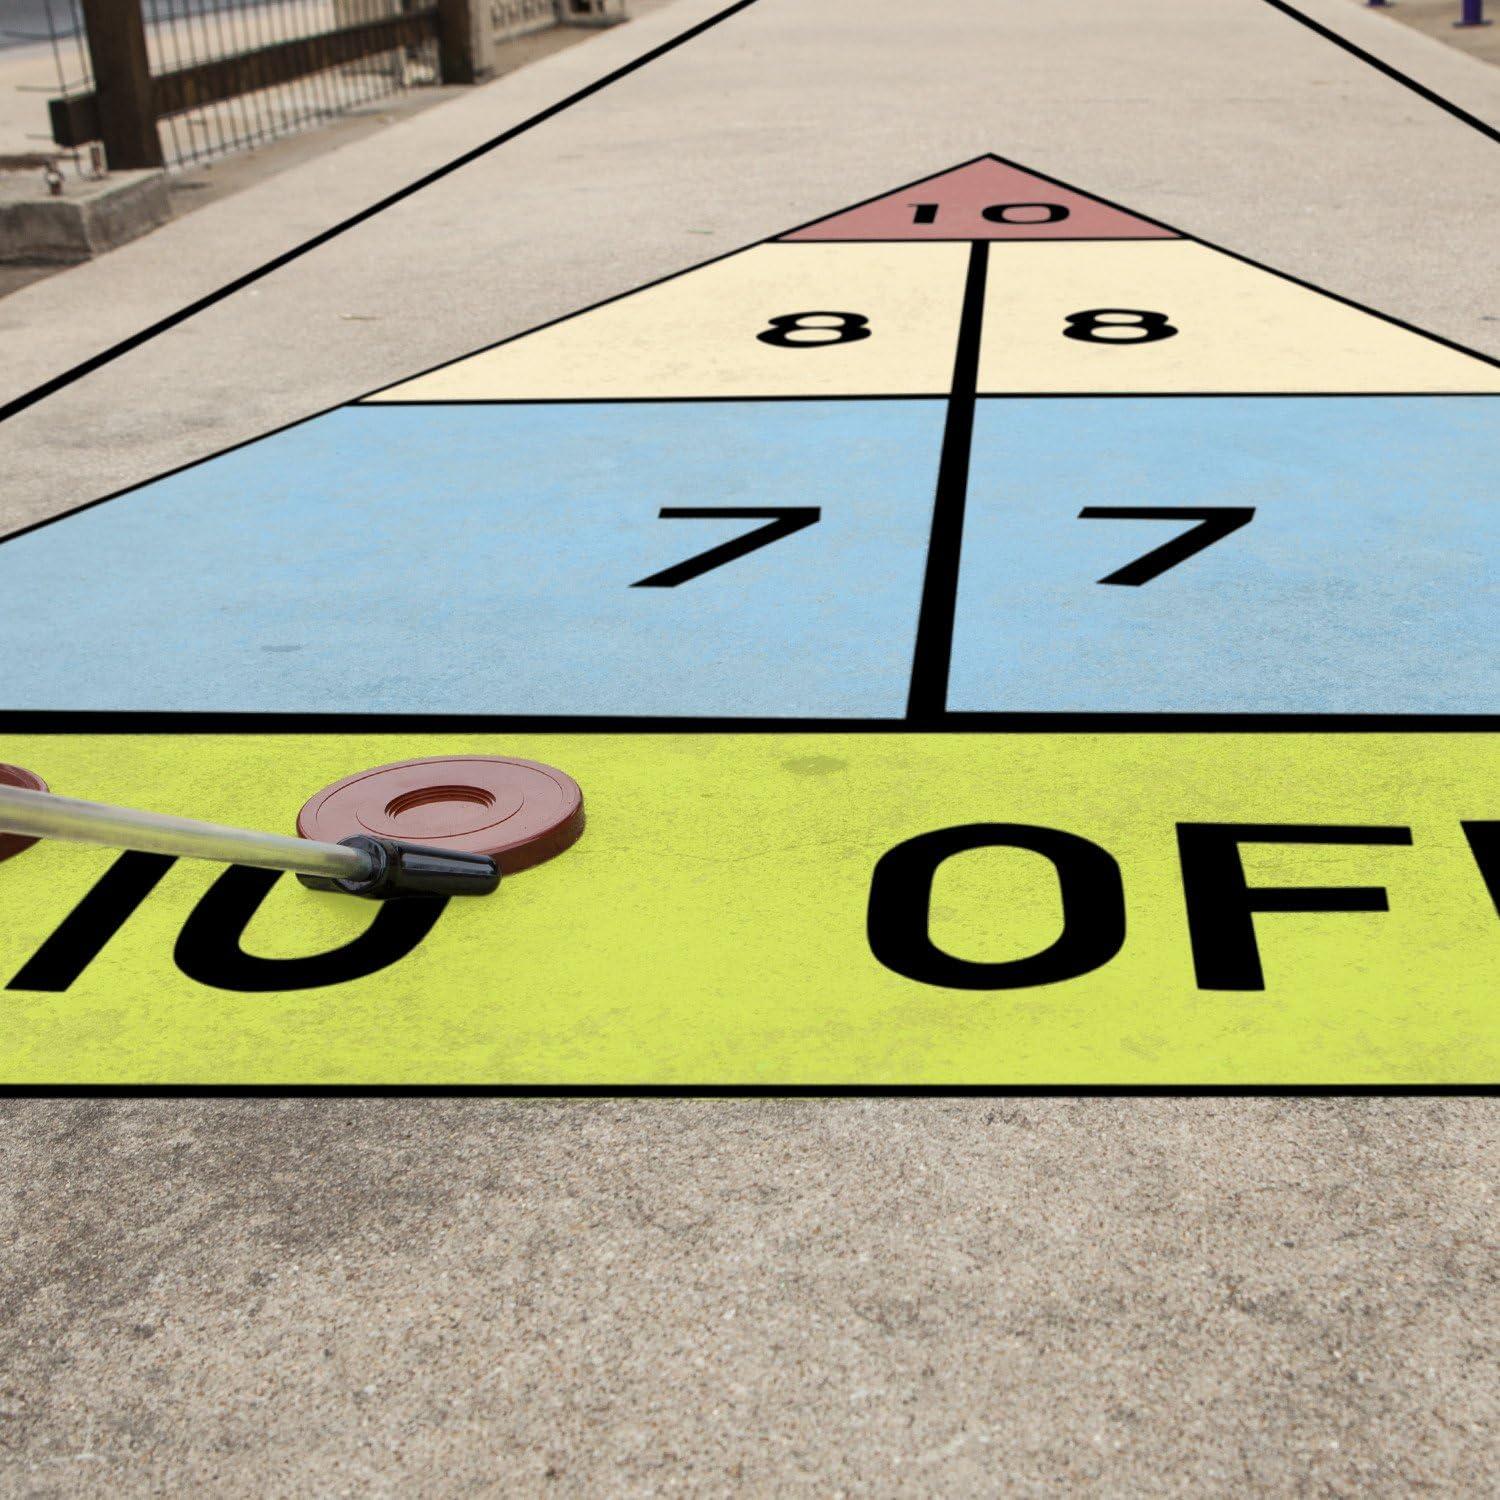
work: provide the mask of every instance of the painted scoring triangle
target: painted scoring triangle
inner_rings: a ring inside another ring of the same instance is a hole
[[[984,157],[814,222],[779,238],[789,241],[1179,239],[1175,231],[993,157]]]
[[[814,398],[941,395],[949,393],[972,240],[1006,240],[1004,272],[989,275],[981,325],[978,394],[1485,393],[1500,391],[1500,363],[990,155],[970,162],[453,361],[363,398],[364,404],[401,403]]]

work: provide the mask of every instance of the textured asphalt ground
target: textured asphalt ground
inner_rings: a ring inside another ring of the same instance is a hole
[[[1496,1489],[1495,1106],[1473,1099],[572,1100],[7,1100],[0,1140],[0,1492],[21,1494],[746,1493],[1471,1494]],[[590,301],[983,151],[992,149],[1466,342],[1500,354],[1493,253],[1500,187],[1496,146],[1253,0],[1013,0],[1000,4],[763,0],[748,13],[0,429],[4,525],[41,517]],[[200,212],[125,250],[0,301],[1,395],[15,394],[710,13],[698,0],[678,4]],[[1500,75],[1343,0],[1309,0],[1313,12],[1489,120],[1500,121]]]
[[[1494,1489],[1494,1110],[1475,1100],[999,1100],[987,1101],[106,1101],[13,1103],[1,1153],[8,1269],[0,1312],[0,1484],[8,1494],[748,1493],[1479,1494]]]

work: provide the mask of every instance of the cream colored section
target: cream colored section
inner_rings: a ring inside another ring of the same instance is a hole
[[[1198,243],[1159,241],[1124,243],[1002,243],[991,247],[979,376],[980,393],[1041,392],[1500,392],[1500,369]],[[1163,313],[1178,333],[1153,342],[1088,342],[1064,336],[1067,315],[1094,309],[1130,309]]]
[[[950,387],[968,252],[964,244],[775,244],[759,246],[671,279],[381,392],[373,401],[411,401],[941,394]],[[858,314],[868,320],[869,336],[844,342],[787,348],[759,341],[773,317],[820,311]]]

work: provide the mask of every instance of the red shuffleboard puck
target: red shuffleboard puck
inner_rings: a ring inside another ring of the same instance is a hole
[[[569,847],[584,830],[583,792],[572,778],[552,766],[517,758],[486,756],[447,756],[408,760],[356,773],[321,790],[304,805],[297,818],[297,832],[305,838],[334,842],[360,834],[491,856],[506,874],[546,861]]]
[[[38,791],[48,791],[46,783],[34,773],[12,764],[0,763],[0,784]],[[0,832],[0,862],[23,851],[39,841],[36,837]]]

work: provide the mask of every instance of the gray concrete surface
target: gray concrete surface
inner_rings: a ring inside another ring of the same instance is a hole
[[[0,1484],[9,1494],[801,1494],[1477,1495],[1494,1491],[1494,1112],[1478,1101],[448,1101],[34,1102],[15,1106],[2,1144],[7,1266],[0,1316]]]
[[[752,1493],[1475,1495],[1497,1488],[1492,1102],[1412,1100],[527,1101],[8,1101],[0,1152],[0,1489],[17,1494]],[[746,15],[0,429],[4,524],[40,517],[546,318],[984,150],[996,150],[1458,338],[1500,353],[1492,252],[1500,195],[1494,146],[1252,0],[1007,0],[979,8],[952,0],[764,0]],[[704,0],[679,3],[206,209],[108,257],[0,302],[0,381],[12,395],[498,130],[712,10]],[[1312,10],[1478,113],[1500,122],[1500,74],[1343,0],[1309,0]]]

